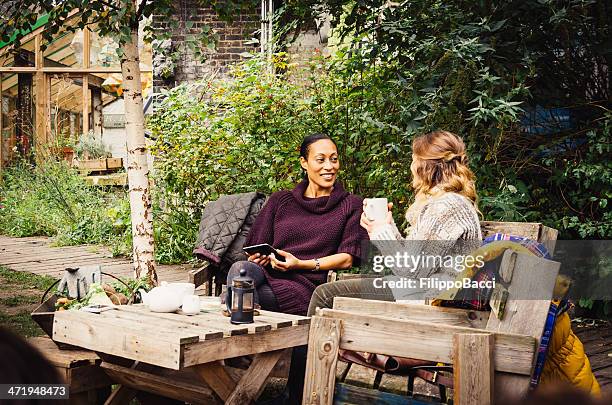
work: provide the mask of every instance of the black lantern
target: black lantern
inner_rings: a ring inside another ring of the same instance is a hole
[[[227,296],[226,303],[228,311],[232,314],[230,320],[232,324],[242,324],[253,323],[254,309],[254,280],[251,278],[246,276],[246,269],[240,269],[240,276],[232,280],[232,285],[227,287]]]

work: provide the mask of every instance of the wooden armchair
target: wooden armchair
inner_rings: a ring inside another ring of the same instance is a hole
[[[205,262],[202,266],[188,272],[188,282],[195,284],[196,287],[206,283],[206,295],[210,296],[214,295],[219,296],[222,290],[222,285],[225,284],[225,275],[216,265]],[[214,285],[214,291],[212,290]]]
[[[539,344],[544,328],[560,264],[534,256],[506,251],[504,255],[515,255],[511,260],[505,257],[503,261],[512,275],[504,316],[501,320],[492,312],[478,311],[336,297],[333,309],[320,309],[312,319],[309,339],[307,368],[303,404],[332,404],[335,394],[373,399],[357,389],[342,385],[334,387],[338,349],[344,349],[453,364],[454,404],[488,404],[493,402],[493,392],[497,398],[517,398],[527,392]],[[538,224],[482,222],[484,236],[499,232],[528,237],[545,243],[552,253],[558,231]],[[526,293],[539,299],[525,300]]]

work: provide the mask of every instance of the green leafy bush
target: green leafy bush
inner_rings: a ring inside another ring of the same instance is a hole
[[[112,219],[112,212],[124,208],[125,192],[113,193],[88,186],[84,179],[62,162],[50,161],[34,167],[24,163],[3,170],[0,188],[0,233],[15,236],[45,235],[55,236],[57,245],[100,244],[110,244],[124,237],[125,231],[116,229]]]
[[[605,208],[610,195],[610,164],[605,158],[609,151],[610,114],[601,118],[601,126],[587,132],[587,141],[572,149],[555,150],[555,145],[531,135],[519,133],[515,100],[525,93],[521,85],[513,89],[508,83],[499,86],[505,96],[495,95],[496,105],[491,107],[491,101],[483,102],[484,116],[473,115],[471,93],[494,92],[499,80],[481,66],[476,66],[464,76],[474,78],[458,86],[453,70],[460,69],[463,58],[479,60],[479,53],[490,50],[470,47],[474,53],[468,57],[464,48],[445,69],[445,83],[441,89],[416,78],[397,78],[396,66],[373,64],[355,71],[355,57],[341,52],[331,58],[315,56],[304,69],[295,68],[278,55],[287,72],[285,76],[267,74],[265,64],[257,57],[236,66],[228,80],[206,80],[190,85],[185,84],[169,91],[147,124],[157,138],[153,149],[156,159],[157,184],[194,212],[194,221],[206,201],[216,199],[221,194],[258,190],[268,193],[293,186],[301,177],[297,148],[303,136],[313,132],[329,133],[339,144],[342,166],[341,179],[350,191],[367,196],[386,196],[396,203],[397,220],[403,221],[402,213],[410,201],[410,143],[415,135],[436,128],[446,128],[463,135],[467,142],[472,166],[477,175],[481,209],[486,219],[542,222],[561,230],[564,237],[602,237],[610,234],[610,213]],[[582,208],[579,215],[568,207],[574,204]],[[561,189],[567,201],[557,198]],[[543,169],[552,174],[542,176]]]
[[[98,244],[109,245],[114,256],[131,256],[132,242],[130,210],[129,199],[125,190],[116,190],[89,186],[81,176],[63,162],[49,161],[36,167],[23,163],[3,169],[0,184],[0,234],[20,237],[40,235],[54,237],[54,243],[59,246],[89,244]],[[163,191],[153,187],[155,228],[154,233],[156,244],[156,260],[160,263],[181,263],[190,261],[197,234],[199,220],[176,201],[172,204],[170,199],[162,199]]]

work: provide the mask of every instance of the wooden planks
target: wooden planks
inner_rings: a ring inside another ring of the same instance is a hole
[[[537,241],[540,235],[541,223],[510,222],[481,221],[481,228],[483,237],[486,237],[496,233],[503,233],[513,235],[526,237]]]
[[[305,344],[308,336],[308,323],[298,324],[304,317],[283,319],[283,313],[272,316],[261,316],[254,324],[234,325],[229,322],[229,318],[223,316],[218,309],[214,312],[205,312],[192,316],[173,313],[151,313],[146,306],[140,304],[127,306],[117,306],[112,310],[96,314],[76,310],[57,312],[54,319],[53,336],[55,340],[96,351],[177,370],[181,368],[238,356],[273,351]]]
[[[545,226],[541,227],[540,235],[538,241],[544,244],[552,257],[554,252],[558,235],[558,230]]]
[[[60,350],[51,339],[45,336],[46,337],[37,337],[29,338],[28,342],[42,352],[45,356],[55,367],[72,368],[87,365],[96,365],[101,362],[100,358],[92,351],[84,350]]]
[[[342,331],[343,321],[337,319],[314,316],[312,322],[312,327],[308,341],[308,355],[307,359],[305,383],[302,403],[308,405],[312,404],[331,405],[333,401],[336,372],[336,367],[340,345],[340,338]]]
[[[255,323],[252,325],[265,324],[270,325],[272,329],[284,328],[294,325],[305,325],[310,323],[310,319],[309,317],[283,313],[263,310],[258,310],[259,314],[254,317]],[[200,297],[202,310],[209,313],[220,313],[223,307],[220,302],[220,298],[213,296]],[[242,325],[242,327],[246,327],[249,325]]]
[[[481,228],[483,237],[486,237],[496,233],[503,233],[518,236],[522,236],[544,244],[552,255],[554,251],[558,234],[558,230],[546,226],[540,223],[510,222],[481,221]]]
[[[183,356],[183,366],[187,367],[218,360],[246,355],[273,351],[307,344],[308,338],[309,325],[295,325],[290,327],[267,331],[261,333],[240,335],[219,339],[202,341],[186,345],[185,344]]]
[[[455,334],[453,338],[453,349],[454,365],[453,369],[454,385],[454,403],[458,405],[466,405],[477,404],[488,405],[493,403],[493,386],[494,372],[493,359],[494,337],[490,334]]]
[[[560,263],[525,254],[516,254],[512,276],[512,281],[508,288],[508,297],[502,321],[492,314],[485,328],[490,331],[516,333],[534,337],[538,343],[542,335],[559,269]],[[496,391],[508,396],[513,400],[527,393],[529,386],[529,377],[505,374],[498,374],[495,381]]]
[[[143,311],[134,311],[133,307],[141,306],[141,304],[136,305],[126,305],[116,306],[117,310],[104,312],[102,315],[104,319],[109,318],[131,321],[136,324],[154,325],[161,330],[175,331],[198,337],[198,341],[222,338],[224,334],[223,330],[219,328],[215,328],[205,323],[198,323],[184,318],[192,318],[183,315],[173,314],[156,314],[143,307]]]
[[[236,383],[219,362],[210,362],[210,363],[199,365],[194,367],[195,371],[218,396],[223,402],[227,403],[227,399],[232,393],[236,387]]]
[[[453,363],[453,335],[457,333],[492,333],[485,330],[393,318],[376,315],[370,315],[327,309],[323,309],[316,312],[320,316],[342,320],[343,329],[340,344],[341,348],[358,351],[374,352],[388,355],[414,358],[439,362]],[[536,339],[530,336],[502,333],[495,333],[495,370],[527,375],[531,374],[531,366],[536,350]]]
[[[157,328],[156,324],[138,323],[128,320],[109,318],[104,318],[99,314],[93,314],[80,311],[64,311],[55,313],[53,332],[53,339],[60,342],[67,343],[92,350],[174,369],[180,369],[182,345],[188,342],[199,341],[199,336],[191,333],[174,332]]]
[[[196,287],[201,285],[206,282],[210,282],[212,279],[215,272],[213,268],[207,263],[205,266],[195,269],[190,270],[188,273],[188,282],[192,283],[196,285]]]
[[[200,384],[196,384],[169,376],[161,376],[151,373],[120,366],[110,363],[104,362],[100,365],[111,378],[126,387],[130,387],[137,390],[143,390],[164,396],[168,396],[185,402],[194,403],[211,404],[220,403],[210,389]]]
[[[367,405],[377,404],[392,405],[430,405],[433,403],[428,400],[420,400],[408,397],[405,395],[399,395],[373,389],[358,387],[353,385],[342,383],[336,383],[334,403],[336,404]]]
[[[49,108],[50,96],[50,89],[47,88],[47,81],[45,75],[42,71],[38,71],[34,76],[36,85],[35,121],[35,126],[34,143],[37,159],[42,159],[42,148],[47,146],[48,136],[48,124],[50,120],[50,112]],[[43,67],[43,53],[41,47],[42,38],[40,34],[35,36],[35,56],[34,54],[35,67],[39,69]]]
[[[14,270],[61,278],[66,267],[77,267],[81,265],[100,264],[104,272],[127,278],[133,278],[131,259],[123,257],[119,258],[112,258],[108,249],[102,246],[90,245],[59,247],[49,247],[53,239],[45,237],[36,237],[14,238],[0,235],[0,264]],[[157,265],[157,273],[160,281],[183,281],[187,279],[187,270],[181,265]]]
[[[224,336],[232,336],[246,334],[250,331],[253,333],[272,329],[270,325],[232,325],[227,318],[223,318],[214,314],[201,313],[197,315],[189,316],[182,315],[175,313],[152,313],[145,305],[139,304],[125,307],[121,306],[119,307],[121,311],[127,311],[135,313],[142,321],[155,322],[172,322],[182,324],[188,324],[198,326],[202,332],[205,330],[213,336],[208,335],[208,339],[216,338],[220,332]]]
[[[482,329],[485,329],[489,316],[489,311],[477,311],[421,305],[405,303],[362,299],[345,297],[334,297],[334,309],[346,311],[351,311],[371,315],[381,315],[394,318],[411,320]]]
[[[84,393],[84,397],[88,395],[86,391],[95,390],[101,388],[110,387],[112,383],[110,380],[98,366],[102,360],[92,351],[80,350],[60,350],[54,342],[48,337],[35,337],[28,339],[28,342],[41,352],[44,356],[56,369],[70,387],[70,394],[72,398],[79,393]]]

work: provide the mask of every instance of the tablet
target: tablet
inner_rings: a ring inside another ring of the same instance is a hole
[[[271,245],[265,243],[261,244],[243,247],[243,251],[250,256],[259,253],[262,255],[268,256],[273,253],[278,261],[284,262],[285,260],[284,256],[280,255]]]

